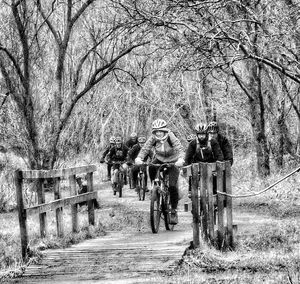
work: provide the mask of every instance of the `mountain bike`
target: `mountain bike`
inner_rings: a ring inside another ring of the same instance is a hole
[[[166,230],[174,230],[174,224],[170,224],[171,206],[170,200],[169,183],[169,179],[168,168],[174,166],[174,163],[166,163],[164,164],[150,164],[157,167],[158,167],[157,175],[153,182],[153,186],[150,205],[150,220],[151,228],[153,233],[159,232],[160,220],[163,219]]]
[[[137,190],[140,202],[145,200],[146,187],[147,187],[145,176],[146,178],[146,170],[147,164],[144,164],[139,166],[139,169],[137,177]]]
[[[122,197],[122,191],[124,184],[125,173],[123,169],[122,168],[122,164],[125,162],[112,162],[113,166],[112,181],[112,185],[113,193],[115,196],[117,192],[119,193],[119,197]]]

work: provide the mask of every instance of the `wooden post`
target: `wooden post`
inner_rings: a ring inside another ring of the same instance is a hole
[[[207,197],[207,185],[208,181],[207,168],[207,164],[203,163],[200,163],[200,209],[201,227],[202,235],[205,241],[208,241],[208,219],[207,202],[208,198]]]
[[[72,232],[74,232],[74,233],[79,231],[78,224],[78,204],[75,204],[71,206],[72,225]],[[71,175],[70,177],[69,175],[69,183],[71,195],[77,195],[76,184],[76,177],[75,175]]]
[[[14,180],[16,188],[16,193],[18,210],[18,214],[20,230],[22,256],[23,260],[26,260],[27,256],[28,237],[27,230],[27,226],[26,222],[27,216],[26,211],[24,208],[23,198],[22,187],[23,180],[22,177],[22,171],[18,170],[16,170],[14,174]]]
[[[208,184],[207,182],[208,200],[208,226],[209,238],[212,244],[215,240],[214,231],[214,207],[213,188],[213,171],[217,170],[216,169],[216,164],[214,163],[208,163],[207,166]]]
[[[91,225],[95,225],[95,219],[94,204],[94,200],[89,200],[88,203],[88,216],[89,224]],[[93,190],[93,172],[89,172],[91,173],[87,173],[87,186],[88,192],[92,192]]]
[[[226,196],[226,201],[227,229],[228,236],[227,237],[227,242],[228,242],[227,246],[232,248],[233,246],[233,226],[232,207],[232,198]],[[229,161],[226,161],[225,164],[225,184],[226,186],[224,191],[229,194],[232,194],[231,181],[231,165]]]
[[[63,237],[64,233],[63,227],[64,229],[63,222],[63,208],[61,207],[56,209],[56,218],[57,230],[57,234],[59,237]],[[60,188],[60,179],[59,177],[54,179],[54,198],[55,200],[60,199],[62,198]]]
[[[41,178],[40,177],[37,181],[37,188],[38,204],[42,204],[45,203],[45,194],[43,184],[43,179]],[[47,233],[47,227],[46,212],[39,214],[40,229],[40,233],[41,237],[42,238],[46,237]]]
[[[217,235],[218,241],[218,248],[221,249],[224,247],[225,236],[224,219],[224,199],[223,195],[219,194],[217,194],[217,198],[218,222],[218,231]],[[224,172],[225,166],[224,162],[218,162],[216,163],[217,171],[217,190],[219,191],[223,191],[223,187],[224,183],[223,181],[224,177]]]
[[[199,178],[199,165],[197,164],[193,164],[192,167],[192,185],[191,189],[192,203],[193,225],[193,244],[195,248],[199,247],[200,243],[199,232],[199,198],[198,194]]]

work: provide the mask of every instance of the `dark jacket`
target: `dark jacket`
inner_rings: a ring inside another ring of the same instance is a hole
[[[107,155],[108,160],[111,161],[118,162],[122,162],[126,161],[126,159],[128,152],[129,148],[122,144],[120,149],[115,146],[111,149]]]
[[[225,161],[229,160],[231,162],[231,166],[233,163],[233,150],[231,145],[229,141],[226,137],[221,134],[218,134],[218,138],[217,139],[223,153],[224,159]]]
[[[114,146],[115,145],[109,144],[105,147],[105,149],[102,155],[101,160],[104,160],[106,156],[109,152]]]
[[[130,137],[125,143],[125,144],[130,150],[134,145],[138,144],[138,140],[136,138],[136,141],[133,141]]]
[[[128,163],[134,164],[134,161],[135,159],[138,155],[141,149],[140,145],[138,144],[135,145],[128,151],[127,160]],[[152,150],[150,150],[148,155],[144,160],[144,161],[147,160],[147,157],[153,158],[153,154]]]
[[[200,143],[198,139],[194,139],[194,140],[190,142],[186,151],[185,160],[185,164],[188,165],[192,163],[201,162],[206,162],[210,163],[218,161],[223,161],[224,157],[222,151],[218,142],[214,139],[213,138],[210,142],[210,146],[209,147],[209,142],[205,139],[204,143]]]

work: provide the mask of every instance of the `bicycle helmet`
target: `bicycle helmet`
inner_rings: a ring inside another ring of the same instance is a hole
[[[115,137],[113,136],[111,136],[109,140],[110,143],[114,144],[115,142]]]
[[[187,142],[190,142],[196,138],[195,134],[189,134],[186,139],[187,139]]]
[[[116,136],[115,139],[115,143],[122,143],[122,137],[118,136]]]
[[[146,137],[145,136],[141,136],[138,138],[138,142],[141,143],[145,143],[146,141]]]
[[[132,138],[137,138],[137,133],[133,132],[130,134],[131,139]]]
[[[219,127],[217,122],[213,121],[209,123],[208,126],[207,131],[210,132],[217,132],[219,131]]]
[[[205,134],[207,131],[207,125],[204,123],[200,123],[196,125],[195,130],[197,134]]]
[[[165,120],[161,119],[157,119],[153,121],[152,125],[152,129],[153,131],[158,130],[164,131],[162,129],[166,128],[167,124]]]
[[[157,119],[153,121],[152,126],[152,133],[157,137],[155,138],[161,141],[165,140],[168,136],[169,129],[165,126],[167,126],[167,122],[165,120],[161,119]],[[159,137],[154,133],[157,131],[161,131],[165,132],[165,135],[163,137]]]

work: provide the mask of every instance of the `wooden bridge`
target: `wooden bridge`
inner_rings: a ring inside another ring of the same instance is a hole
[[[110,232],[104,237],[85,241],[66,249],[53,249],[42,252],[43,257],[40,263],[28,266],[22,278],[13,281],[17,283],[71,283],[75,281],[85,281],[101,283],[165,283],[164,275],[171,273],[189,245],[191,240],[195,238],[195,232],[199,232],[200,216],[196,221],[198,226],[193,225],[194,229],[191,228],[191,221],[195,219],[195,215],[192,219],[191,212],[184,212],[184,203],[179,210],[179,223],[173,232],[162,230],[157,234],[152,234],[149,227],[149,232],[131,233]],[[113,195],[108,182],[105,187],[93,186],[93,173],[96,169],[95,165],[77,168],[47,171],[17,171],[15,177],[18,196],[19,217],[21,234],[22,252],[25,259],[28,251],[28,238],[26,222],[26,217],[28,212],[38,213],[40,222],[40,233],[43,238],[47,233],[46,211],[51,210],[56,210],[57,233],[60,237],[64,233],[63,228],[62,211],[64,206],[71,205],[72,221],[72,231],[78,231],[77,218],[77,203],[84,201],[88,201],[88,209],[89,223],[93,225],[96,218],[92,200],[96,198],[101,201],[112,200],[119,202],[125,202],[131,206],[138,208],[148,214],[149,210],[149,201],[139,202],[135,192],[125,189],[124,197],[120,199]],[[22,196],[22,183],[24,178],[39,179],[38,196],[39,204],[29,208],[24,206]],[[45,203],[43,184],[45,178],[55,178],[54,195],[54,200],[49,203]],[[76,174],[87,174],[88,194],[78,195],[75,184]],[[62,199],[59,188],[59,181],[64,178],[69,180],[71,196]],[[198,164],[187,168],[185,172],[187,175],[198,172],[193,178],[199,177]],[[197,182],[193,180],[194,196],[198,191]],[[101,210],[99,210],[98,218],[101,218]],[[195,196],[191,199],[195,200]]]

